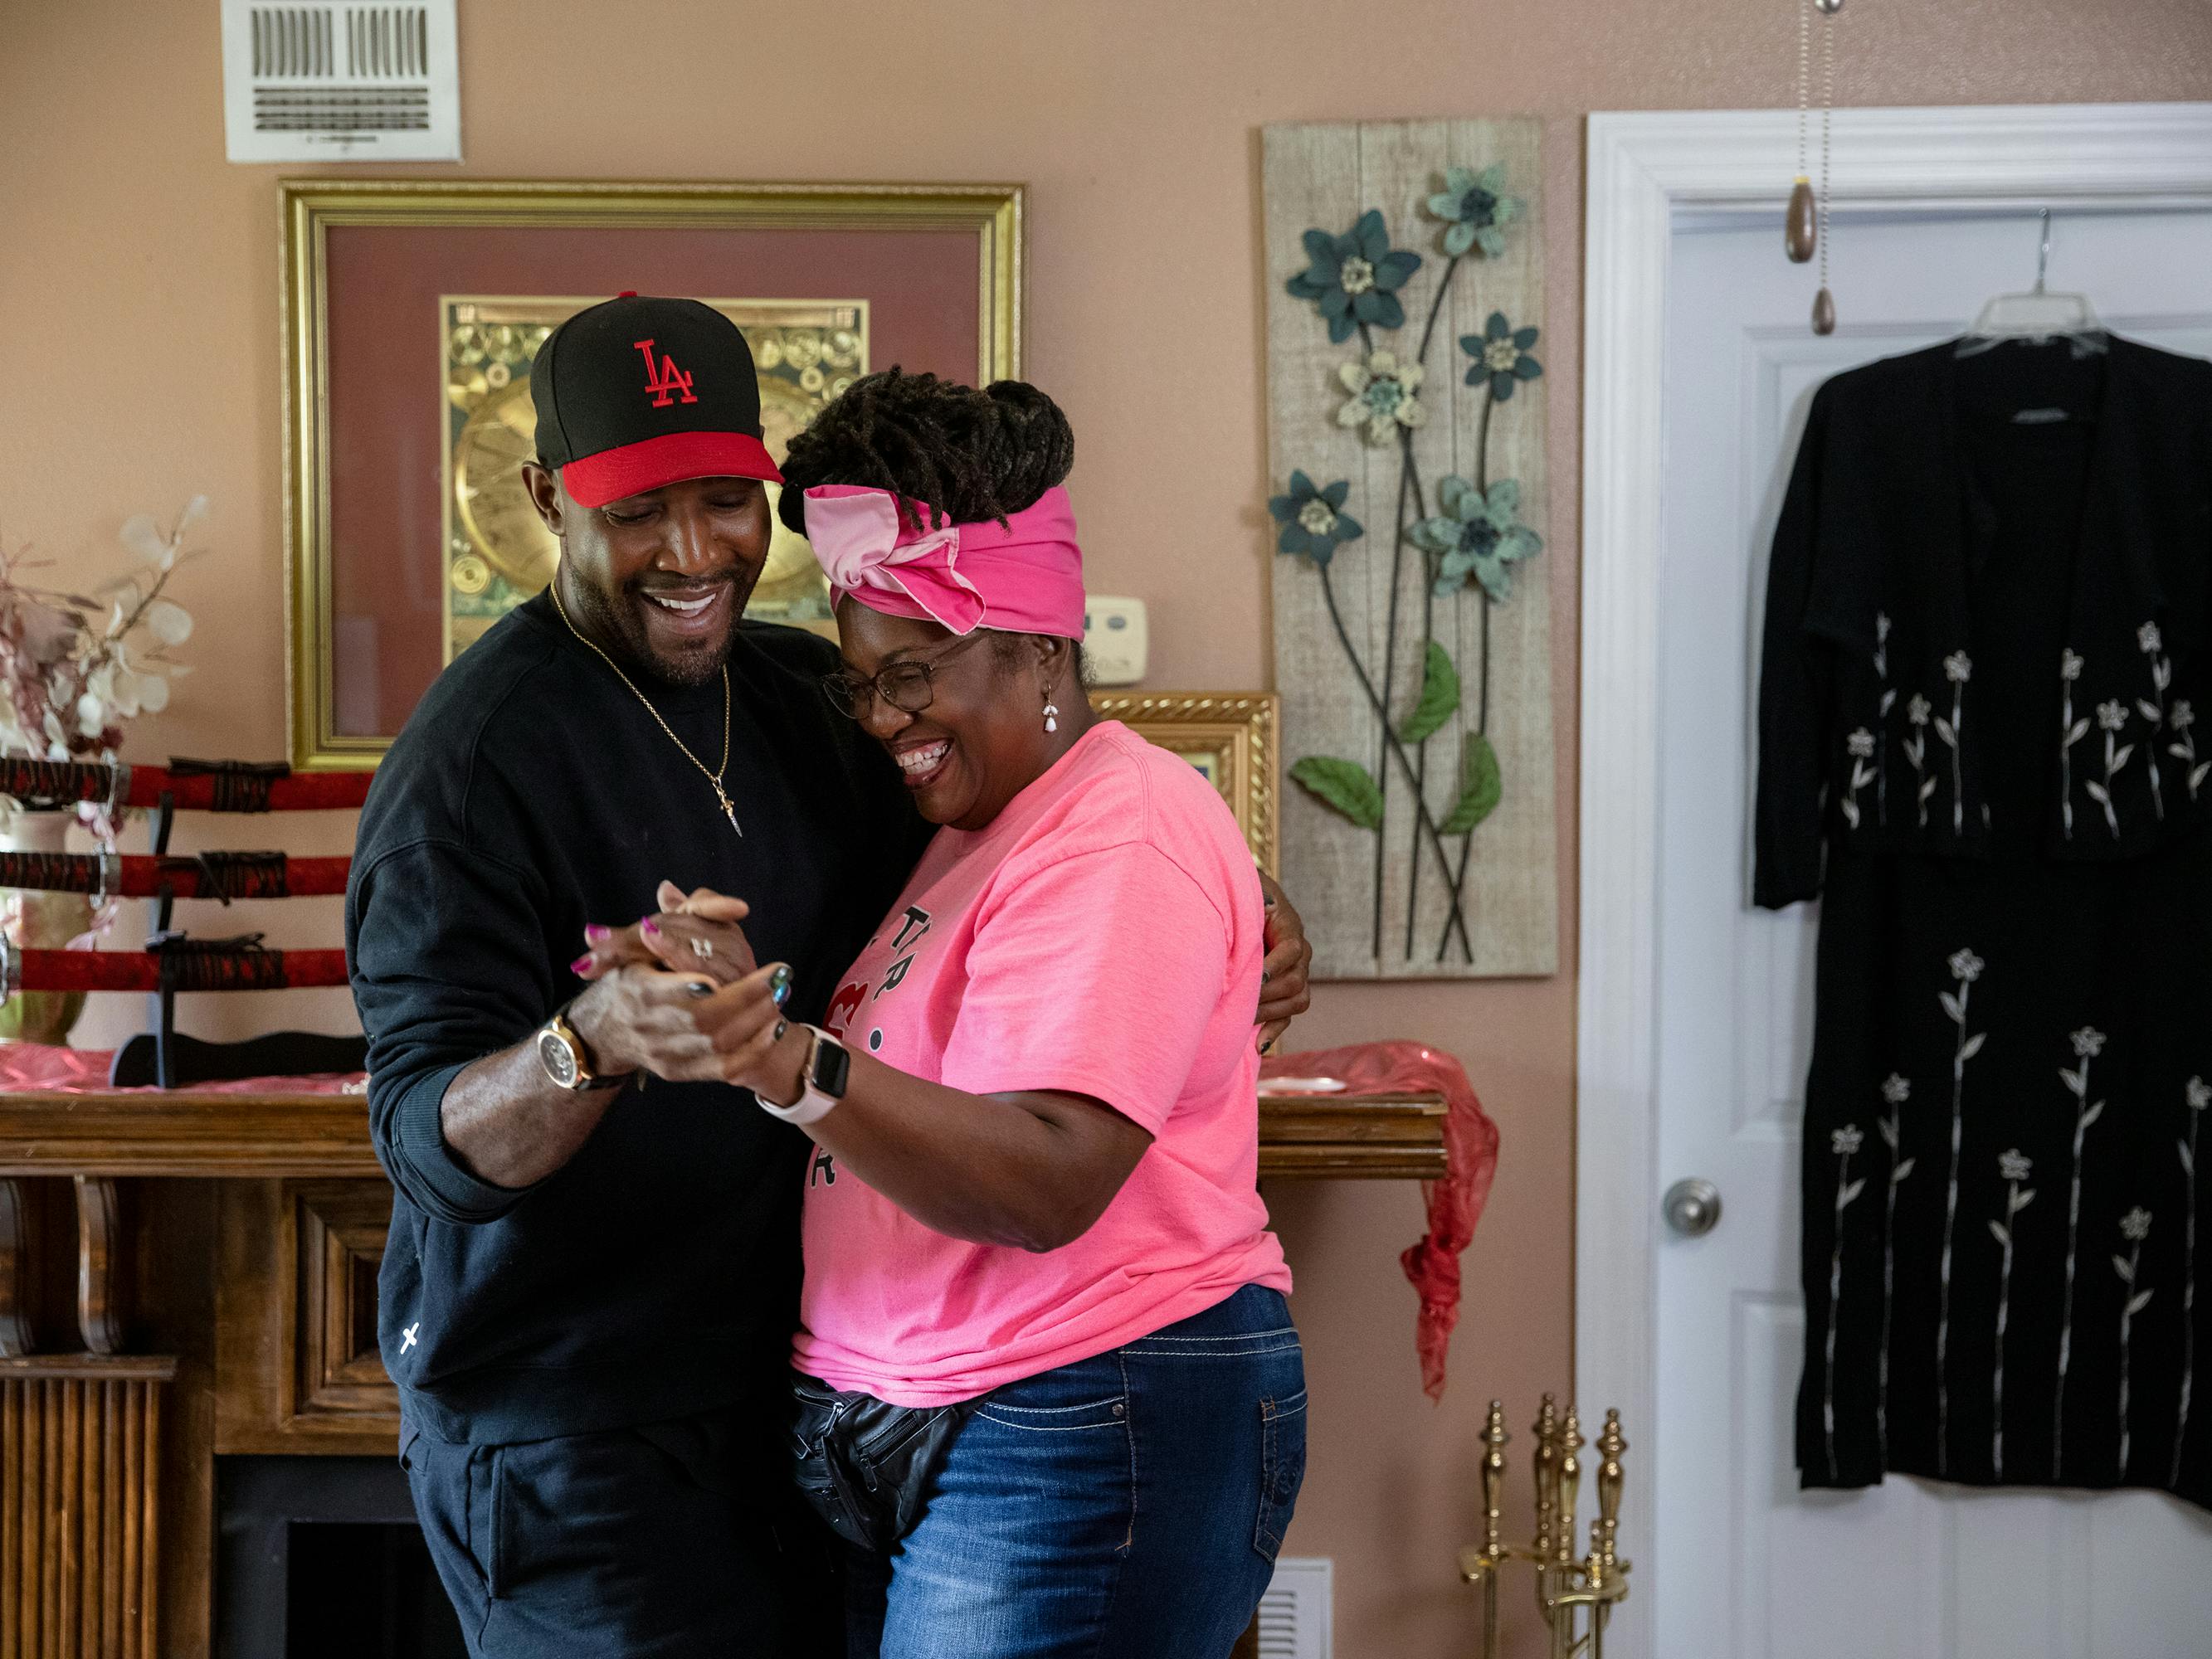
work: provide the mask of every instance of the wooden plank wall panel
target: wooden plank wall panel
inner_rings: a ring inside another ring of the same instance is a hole
[[[1407,950],[1416,823],[1407,783],[1380,744],[1376,724],[1347,664],[1316,574],[1306,560],[1272,553],[1277,688],[1284,702],[1283,769],[1311,754],[1358,760],[1386,790],[1380,890],[1382,952],[1375,954],[1377,840],[1286,783],[1282,806],[1283,877],[1306,915],[1317,977],[1385,979],[1550,975],[1558,965],[1555,767],[1552,704],[1545,381],[1525,382],[1491,415],[1488,477],[1520,481],[1522,519],[1547,539],[1547,552],[1516,567],[1510,600],[1488,607],[1472,592],[1437,604],[1436,635],[1453,653],[1466,689],[1461,712],[1425,744],[1425,796],[1440,823],[1455,800],[1464,737],[1478,720],[1488,609],[1489,733],[1504,782],[1501,805],[1474,834],[1463,903],[1474,960],[1436,952],[1449,912],[1432,855],[1425,851]],[[1492,311],[1546,331],[1533,355],[1547,356],[1553,324],[1543,311],[1540,124],[1513,119],[1270,125],[1262,137],[1270,494],[1285,491],[1291,471],[1352,483],[1346,507],[1367,533],[1337,550],[1331,573],[1346,631],[1381,687],[1389,638],[1400,452],[1334,423],[1346,394],[1337,371],[1363,355],[1358,334],[1333,345],[1312,304],[1284,290],[1307,263],[1300,237],[1311,226],[1340,234],[1369,207],[1383,213],[1394,246],[1419,252],[1424,264],[1400,291],[1406,326],[1374,331],[1376,347],[1413,356],[1448,262],[1425,205],[1447,166],[1506,166],[1506,191],[1527,203],[1500,258],[1472,253],[1462,264],[1435,327],[1419,394],[1429,417],[1413,443],[1429,514],[1441,514],[1436,486],[1449,473],[1475,478],[1482,404],[1458,340],[1480,332]],[[1396,568],[1397,635],[1389,662],[1394,720],[1402,720],[1420,692],[1423,583],[1419,556],[1409,547]]]
[[[156,1659],[158,1646],[157,1473],[162,1399],[168,1384],[166,1361],[141,1360],[118,1366],[66,1356],[0,1364],[0,1659]]]

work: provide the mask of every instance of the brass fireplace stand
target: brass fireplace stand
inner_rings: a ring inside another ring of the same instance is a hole
[[[1483,1460],[1484,1536],[1482,1544],[1462,1548],[1459,1563],[1464,1581],[1480,1589],[1482,1606],[1482,1659],[1495,1659],[1498,1652],[1498,1599],[1503,1567],[1516,1560],[1534,1566],[1537,1603],[1548,1627],[1550,1659],[1602,1659],[1604,1634],[1613,1605],[1627,1595],[1630,1564],[1618,1555],[1618,1529],[1623,1474],[1620,1455],[1626,1449],[1617,1411],[1609,1411],[1595,1448],[1601,1457],[1595,1478],[1598,1513],[1589,1525],[1588,1553],[1577,1561],[1575,1547],[1576,1510],[1582,1472],[1578,1453],[1585,1443],[1571,1405],[1561,1418],[1553,1395],[1546,1393],[1534,1428],[1536,1510],[1534,1539],[1528,1545],[1505,1543],[1502,1538],[1501,1503],[1508,1439],[1502,1402],[1492,1401],[1482,1438],[1487,1449]]]

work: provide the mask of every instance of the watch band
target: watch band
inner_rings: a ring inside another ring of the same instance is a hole
[[[838,1039],[817,1026],[805,1025],[802,1028],[811,1034],[811,1047],[802,1071],[802,1095],[790,1106],[780,1106],[755,1096],[757,1102],[767,1114],[798,1127],[810,1126],[829,1114],[843,1098],[849,1073],[850,1054]]]

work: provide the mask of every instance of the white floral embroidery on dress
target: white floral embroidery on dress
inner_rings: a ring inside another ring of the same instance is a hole
[[[1947,1189],[1945,1231],[1941,1261],[1936,1357],[1938,1402],[1938,1474],[1948,1474],[1949,1443],[1948,1357],[1951,1283],[1963,1123],[1963,1094],[1966,1063],[1982,1049],[1987,1032],[1968,1035],[1967,1005],[1972,986],[1978,981],[1986,963],[1967,947],[1952,954],[1948,967],[1957,984],[1956,992],[1939,992],[1939,1002],[1958,1031],[1954,1061],[1949,1173]]]
[[[1900,1106],[1910,1098],[1911,1085],[1901,1074],[1893,1073],[1881,1085],[1882,1097],[1890,1109],[1878,1122],[1878,1127],[1889,1150],[1893,1162],[1887,1185],[1883,1237],[1883,1314],[1878,1360],[1876,1416],[1880,1468],[1887,1468],[1887,1399],[1893,1289],[1893,1239],[1898,1188],[1913,1170],[1915,1159],[1898,1157],[1901,1144]]]
[[[2164,815],[2161,775],[2157,758],[2156,736],[2166,720],[2165,695],[2172,682],[2171,660],[2162,655],[2161,635],[2154,622],[2145,622],[2137,631],[2138,647],[2149,660],[2149,671],[2154,696],[2151,698],[2137,698],[2136,708],[2151,726],[2152,739],[2145,752],[2156,817],[2162,821]]]
[[[2124,702],[2113,698],[2097,705],[2097,723],[2105,734],[2104,779],[2101,784],[2093,780],[2084,785],[2086,792],[2101,805],[2112,835],[2116,840],[2121,832],[2112,793],[2112,781],[2133,755],[2133,744],[2119,744],[2118,737],[2130,715]]]
[[[1833,1206],[1833,1233],[1825,1350],[1824,1419],[1826,1448],[1831,1481],[1838,1479],[1835,1440],[1834,1385],[1843,1251],[1843,1228],[1845,1208],[1863,1191],[1864,1177],[1854,1182],[1849,1178],[1849,1161],[1860,1151],[1863,1136],[1855,1123],[1831,1131],[1832,1153],[1838,1159],[1838,1183]]]
[[[1876,612],[1876,646],[1873,659],[1881,686],[1878,704],[1878,740],[1875,750],[1877,822],[1879,826],[1887,826],[1887,718],[1897,700],[1897,690],[1888,684],[1887,642],[1892,629],[1891,620],[1885,612]]]
[[[2073,1052],[2081,1063],[2078,1069],[2060,1068],[2061,1079],[2075,1100],[2076,1119],[2071,1149],[2068,1237],[2054,1407],[2051,1479],[2059,1480],[2063,1451],[2063,1412],[2070,1358],[2072,1323],[2076,1273],[2083,1158],[2087,1132],[2103,1114],[2105,1101],[2089,1102],[2091,1061],[2100,1056],[2106,1037],[2093,1027],[2085,1026],[2069,1036]]]
[[[2032,1161],[2015,1148],[1999,1154],[2000,1176],[2008,1185],[2004,1221],[1990,1219],[1988,1225],[2002,1249],[2000,1287],[1996,1321],[1996,1349],[1993,1377],[1993,1421],[1992,1441],[1993,1472],[1997,1480],[2003,1479],[2003,1395],[2005,1347],[2008,1311],[2008,1291],[2014,1257],[2014,1219],[2033,1199],[2035,1192],[2021,1185],[2031,1176]]]
[[[2182,1317],[2183,1356],[2170,1486],[2179,1485],[2183,1449],[2188,1427],[2193,1379],[2197,1188],[2196,1172],[2199,1130],[2208,1107],[2212,1107],[2212,1087],[2200,1076],[2192,1076],[2185,1088],[2185,1098],[2189,1115],[2189,1135],[2176,1144],[2185,1178],[2185,1209]]]
[[[2168,745],[2168,754],[2183,762],[2190,799],[2193,802],[2197,799],[2200,787],[2209,773],[2212,773],[2212,761],[2198,763],[2193,740],[2194,712],[2189,699],[2176,699],[2167,715],[2167,726],[2177,734],[2176,740]]]
[[[1846,738],[1846,750],[1851,765],[1847,792],[1841,804],[1841,809],[1849,826],[1856,830],[1862,821],[1862,811],[1857,799],[1858,792],[1875,779],[1875,770],[1867,764],[1875,748],[1874,735],[1868,728],[1862,726],[1850,732]]]
[[[1926,732],[1933,707],[1925,696],[1917,693],[1908,701],[1907,719],[1915,732],[1901,745],[1915,775],[1918,827],[1924,830],[1928,820],[1928,801],[1938,787],[1936,779],[1926,775]]]
[[[1952,687],[1952,711],[1948,721],[1940,717],[1934,721],[1937,735],[1951,750],[1954,836],[1963,836],[1964,810],[1960,739],[1963,715],[1963,687],[1971,679],[1972,662],[1965,650],[1959,650],[1943,659],[1945,677]]]
[[[2125,1480],[2130,1462],[2130,1402],[2132,1321],[2151,1300],[2154,1291],[2138,1287],[2142,1246],[2150,1230],[2151,1213],[2139,1206],[2130,1210],[2119,1224],[2124,1237],[2133,1246],[2127,1258],[2112,1256],[2113,1269],[2127,1288],[2120,1320],[2120,1364],[2118,1409],[2118,1476]]]
[[[2072,700],[2074,684],[2079,680],[2085,660],[2070,648],[2062,648],[2061,676],[2062,684],[2062,717],[2060,724],[2062,776],[2062,812],[2064,836],[2072,838],[2074,817],[2071,794],[2071,749],[2088,732],[2090,723],[2087,717],[2075,717]]]

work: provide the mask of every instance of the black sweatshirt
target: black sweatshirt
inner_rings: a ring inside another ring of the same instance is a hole
[[[584,987],[570,971],[589,921],[622,926],[653,911],[661,879],[744,897],[757,957],[793,965],[793,1016],[817,1021],[840,975],[904,881],[928,835],[881,748],[827,704],[817,678],[836,665],[834,647],[798,629],[742,623],[731,658],[728,791],[744,833],[732,832],[706,778],[541,594],[502,620],[438,678],[382,763],[361,818],[346,911],[352,988],[368,1039],[373,1138],[398,1192],[380,1281],[380,1343],[410,1421],[442,1439],[495,1444],[653,1421],[738,1401],[781,1378],[796,1319],[803,1134],[769,1118],[737,1088],[654,1080],[626,1088],[570,1163],[532,1188],[508,1190],[477,1178],[443,1141],[439,1111],[445,1090],[465,1066],[523,1040]],[[724,701],[720,678],[684,690],[632,676],[671,727],[711,768],[721,751]]]

